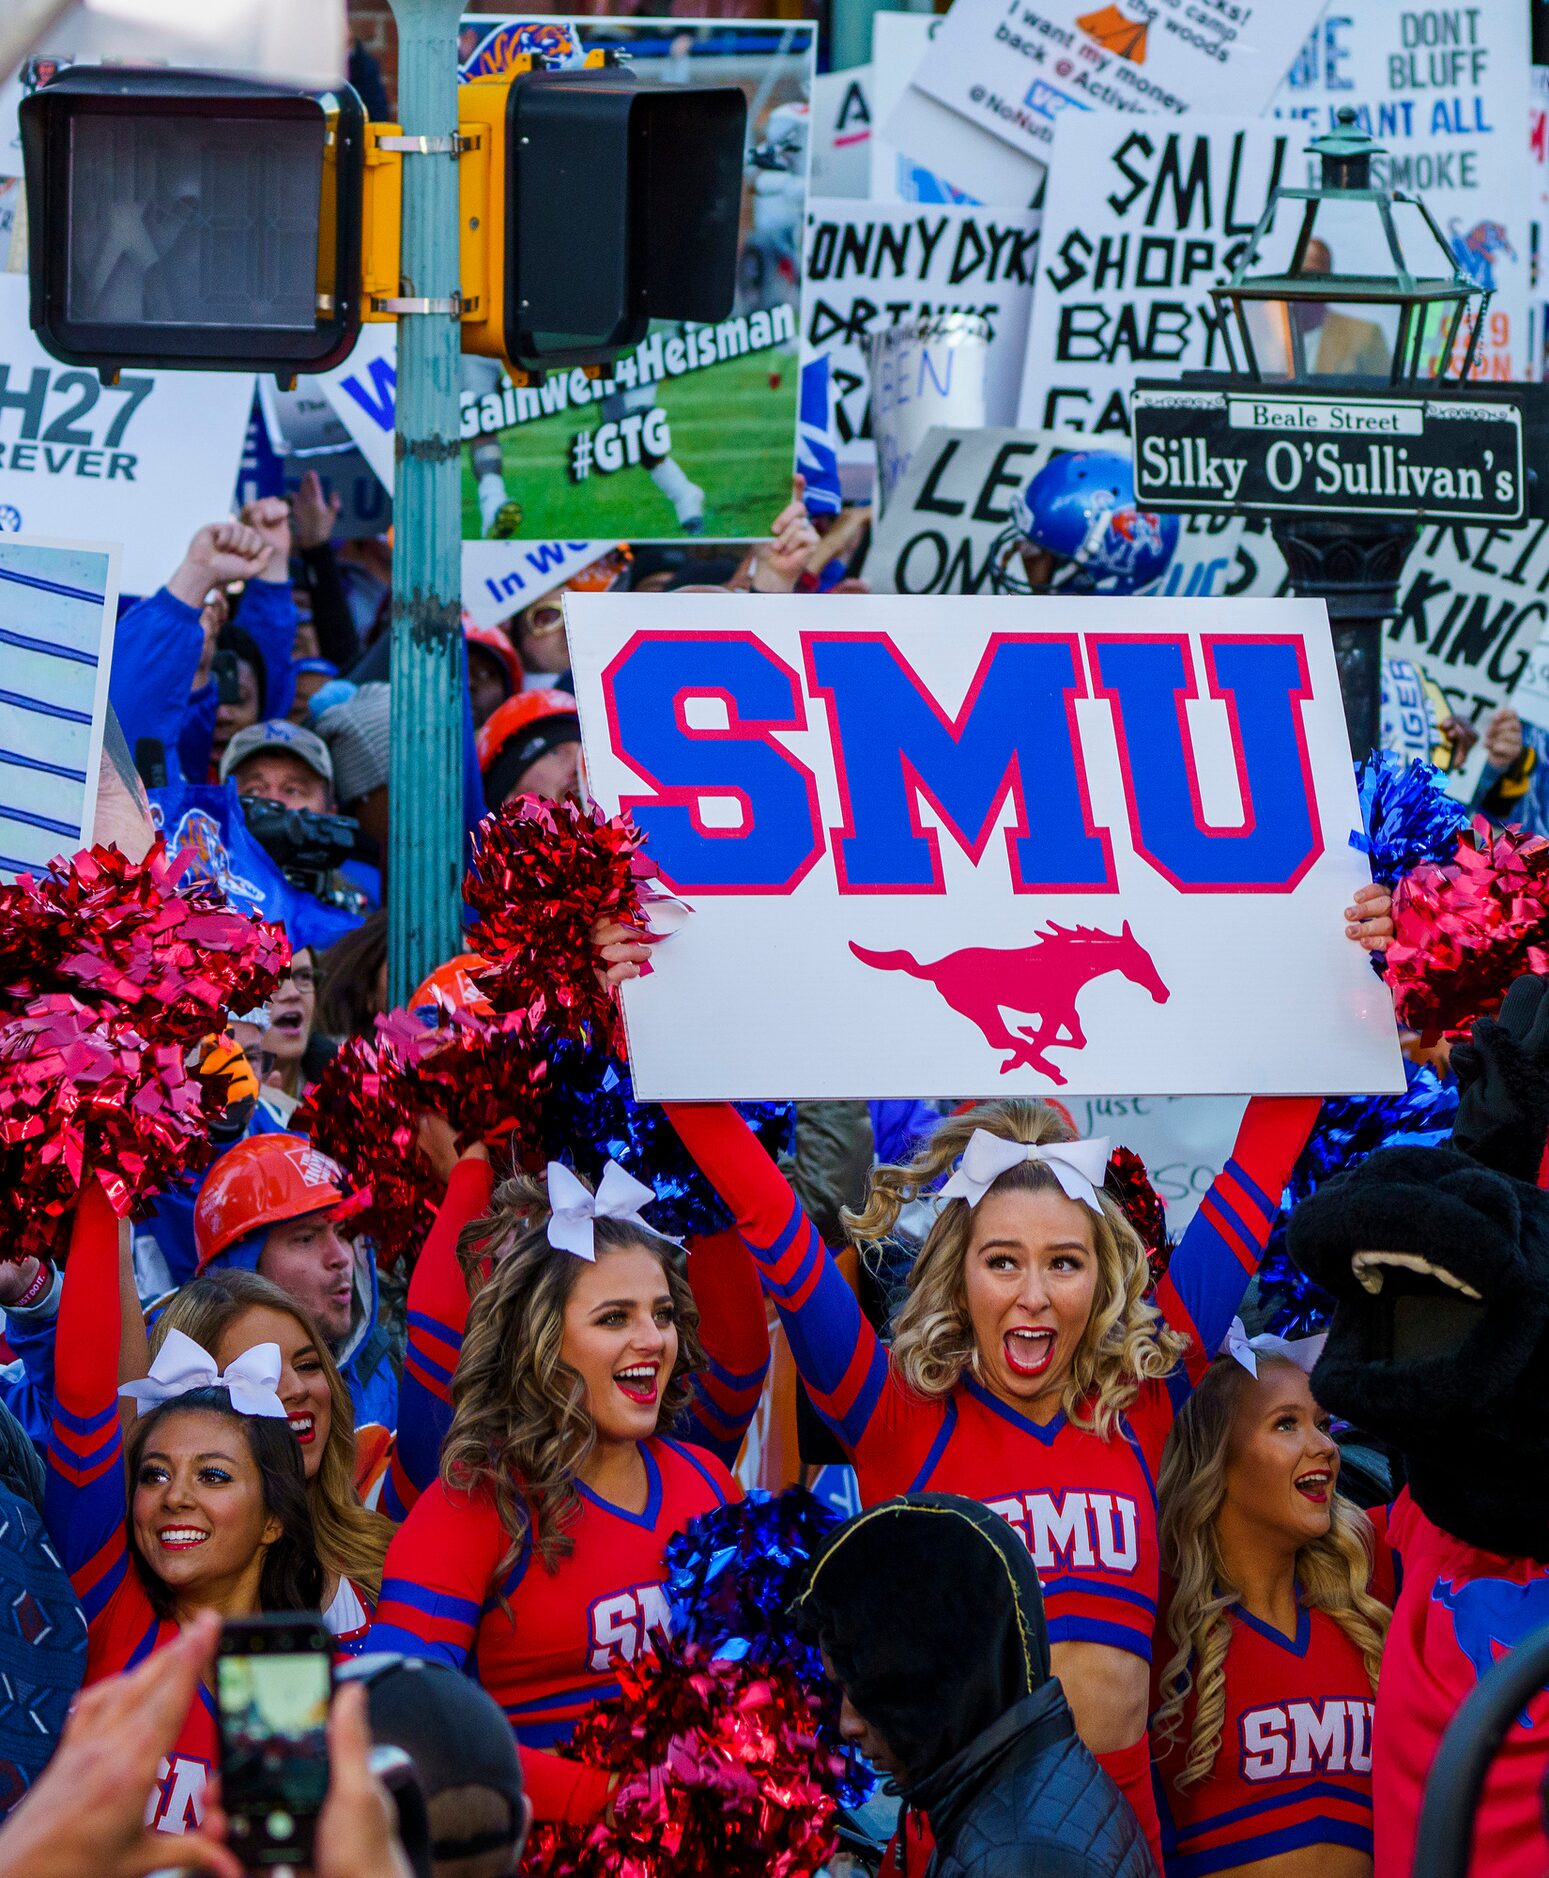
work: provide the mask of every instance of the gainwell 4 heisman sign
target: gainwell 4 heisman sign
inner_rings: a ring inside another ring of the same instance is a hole
[[[1221,509],[1239,514],[1383,517],[1507,525],[1523,521],[1527,502],[1522,411],[1514,401],[1383,390],[1199,389],[1174,384],[1137,386],[1132,403],[1137,501],[1160,508]]]

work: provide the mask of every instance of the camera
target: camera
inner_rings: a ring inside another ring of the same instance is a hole
[[[359,823],[351,817],[289,807],[261,797],[245,796],[240,799],[249,832],[279,868],[289,883],[327,905],[353,912],[361,911],[365,899],[352,888],[332,886],[329,876],[356,851]]]

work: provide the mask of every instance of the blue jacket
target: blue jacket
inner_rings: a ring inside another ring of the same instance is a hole
[[[108,694],[133,752],[141,739],[153,738],[163,746],[169,780],[206,780],[218,699],[213,680],[193,692],[191,688],[204,645],[198,610],[163,589],[123,611],[117,625]],[[292,655],[296,626],[294,602],[287,582],[251,581],[243,592],[239,624],[255,641],[265,662],[263,717],[285,717],[295,694]]]

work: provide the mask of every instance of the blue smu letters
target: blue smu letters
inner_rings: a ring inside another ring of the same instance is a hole
[[[1204,635],[1203,646],[1211,696],[1226,698],[1244,811],[1241,829],[1211,829],[1205,825],[1184,703],[1197,694],[1186,639],[1179,636],[1093,638],[1089,646],[1095,692],[1112,700],[1135,849],[1181,892],[1291,891],[1323,852],[1300,706],[1311,693],[1302,644],[1296,639],[1242,639]]]
[[[950,719],[885,635],[835,635],[803,634],[810,690],[827,701],[845,820],[835,834],[835,864],[841,892],[943,891],[936,835],[920,826],[915,793],[927,796],[966,853],[978,863],[1008,792],[1017,812],[1006,839],[1013,885],[1019,891],[1111,891],[1115,885],[1107,839],[1091,827],[1072,702],[1085,692],[1074,635],[992,636],[957,717]],[[1025,796],[1030,789],[1036,800],[1036,824],[1030,832]]]
[[[780,892],[792,889],[823,851],[814,780],[810,772],[776,742],[770,732],[805,728],[805,704],[797,675],[750,634],[637,634],[602,674],[614,749],[653,787],[652,796],[623,796],[620,807],[633,811],[664,880],[679,891]],[[684,717],[685,699],[716,696],[726,704],[725,729],[690,728]],[[734,797],[742,810],[739,827],[706,827],[699,810],[705,797]]]

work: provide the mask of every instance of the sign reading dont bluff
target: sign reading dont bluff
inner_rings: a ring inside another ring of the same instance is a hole
[[[1242,385],[1217,389],[1137,383],[1132,401],[1137,500],[1163,509],[1224,510],[1240,515],[1309,515],[1352,520],[1367,516],[1510,525],[1524,520],[1527,498],[1522,411],[1511,402],[1392,390],[1323,392],[1285,386]]]
[[[1389,995],[1343,932],[1342,910],[1369,873],[1348,839],[1359,813],[1327,619],[1321,602],[940,596],[764,597],[567,595],[566,612],[591,792],[610,811],[632,809],[660,873],[694,910],[642,980],[625,987],[625,1011],[636,1090],[654,1098],[1144,1093],[1365,1092],[1403,1087]]]

